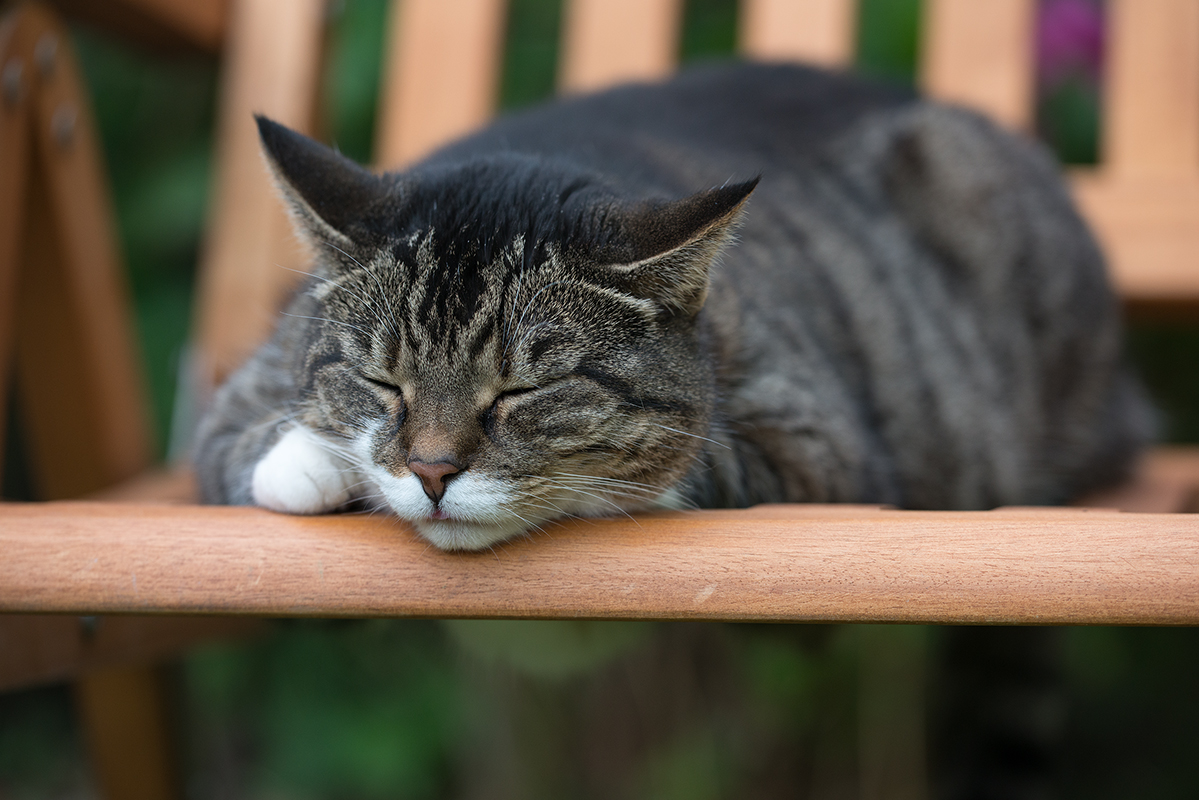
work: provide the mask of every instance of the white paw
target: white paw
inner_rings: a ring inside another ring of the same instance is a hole
[[[357,473],[347,461],[332,452],[332,445],[304,426],[298,425],[287,432],[255,467],[252,479],[252,494],[255,504],[275,511],[296,514],[316,514],[334,510],[347,502],[351,496],[351,490],[360,479]]]

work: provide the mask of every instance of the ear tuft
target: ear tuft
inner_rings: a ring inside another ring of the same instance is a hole
[[[741,211],[761,178],[756,177],[748,181],[714,188],[675,202],[647,204],[617,214],[622,237],[627,244],[628,263],[613,265],[627,291],[659,303],[669,309],[693,315],[698,312],[706,298],[709,270],[733,235]]]
[[[723,228],[735,220],[737,213],[759,183],[760,176],[751,180],[707,190],[675,202],[643,206],[635,211],[626,224],[626,232],[632,241],[635,260],[641,261],[662,255],[689,242],[702,237],[714,228]]]
[[[267,162],[282,194],[289,205],[300,235],[347,243],[355,222],[360,220],[369,207],[385,195],[386,190],[382,179],[326,146],[261,115],[255,115],[260,139]]]

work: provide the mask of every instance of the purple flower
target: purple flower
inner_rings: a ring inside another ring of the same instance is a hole
[[[1043,90],[1050,90],[1070,79],[1081,79],[1093,85],[1097,84],[1101,74],[1104,46],[1104,23],[1102,10],[1097,0],[1041,0],[1038,11],[1036,49],[1038,81]]]

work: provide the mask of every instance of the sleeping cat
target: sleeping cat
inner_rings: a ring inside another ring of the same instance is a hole
[[[1122,363],[1118,312],[1097,246],[1074,210],[1049,156],[974,114],[921,100],[906,91],[796,66],[745,65],[694,70],[663,84],[629,86],[511,116],[400,173],[377,175],[266,118],[257,120],[267,160],[313,258],[312,278],[283,314],[273,338],[220,390],[200,432],[196,461],[204,499],[310,515],[356,505],[389,509],[441,549],[479,549],[566,517],[685,507],[741,506],[765,502],[863,502],[931,509],[982,509],[1000,505],[1060,503],[1122,477],[1147,434],[1145,405]]]

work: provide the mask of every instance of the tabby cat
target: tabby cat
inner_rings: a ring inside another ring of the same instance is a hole
[[[632,85],[511,116],[399,173],[375,175],[325,147],[260,116],[258,124],[267,160],[312,256],[312,279],[293,299],[272,338],[220,391],[201,429],[196,458],[204,500],[307,514],[361,506],[389,509],[439,548],[477,550],[568,516],[789,501],[884,503],[923,509],[983,509],[1000,505],[1058,503],[1121,478],[1148,433],[1145,405],[1122,363],[1118,312],[1097,246],[1072,206],[1052,160],[1042,149],[968,112],[923,101],[908,91],[796,66],[744,65],[693,70],[661,85]]]

